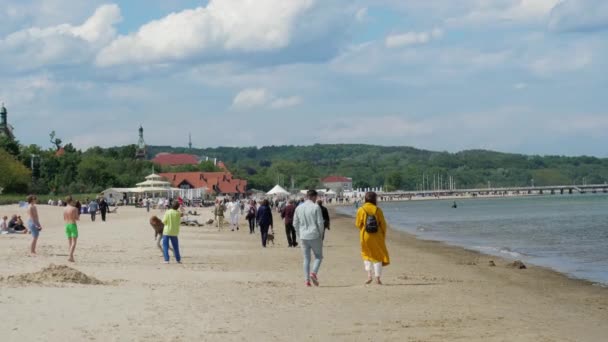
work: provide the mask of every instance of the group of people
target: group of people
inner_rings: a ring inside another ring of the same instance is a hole
[[[0,234],[10,234],[17,233],[26,234],[30,232],[25,226],[22,219],[20,215],[12,214],[10,221],[6,215],[2,217],[2,221],[0,223]]]
[[[6,223],[8,217],[4,216],[0,227],[0,231],[4,234],[11,232],[31,233],[32,239],[30,245],[30,256],[37,256],[36,248],[40,234],[43,228],[40,221],[36,204],[38,199],[35,195],[30,195],[26,198],[27,206],[26,212],[27,214],[27,220],[25,224],[19,215],[14,215],[10,222]],[[74,253],[78,236],[77,222],[80,216],[80,210],[76,206],[76,202],[68,195],[62,203],[66,205],[63,214],[65,225],[65,231],[69,244],[69,257],[67,261],[74,262]]]
[[[243,215],[245,208],[244,202],[234,198],[226,198],[222,200],[217,199],[213,210],[217,229],[221,230],[225,223],[224,218],[226,212],[229,216],[229,222],[232,231],[239,231],[239,219],[240,215]],[[251,233],[251,226],[250,231]]]
[[[272,203],[266,199],[262,200],[258,208],[256,201],[252,200],[248,203],[246,210],[246,218],[249,224],[250,234],[255,234],[255,228],[259,226],[262,245],[265,249],[267,244],[268,234],[273,230],[273,222],[272,207],[277,208],[284,222],[287,241],[289,247],[297,247],[300,240],[303,256],[303,268],[306,286],[319,285],[318,273],[323,259],[323,243],[326,230],[330,230],[330,219],[328,211],[323,205],[323,201],[318,199],[318,193],[314,190],[308,190],[305,200],[288,200],[286,204]],[[365,195],[365,203],[358,209],[354,225],[359,229],[361,252],[367,277],[366,284],[369,284],[375,280],[377,284],[382,284],[381,277],[383,267],[389,265],[390,261],[385,242],[387,226],[382,210],[377,206],[377,193],[368,191]],[[226,210],[230,215],[230,222],[233,230],[238,230],[238,214],[244,212],[244,203],[234,199],[226,201],[217,201],[214,210],[217,226],[221,229]],[[164,247],[165,261],[168,261],[168,249]],[[177,243],[171,241],[175,250]],[[164,218],[162,223],[171,222]],[[163,239],[163,245],[168,247],[167,243]]]
[[[328,211],[319,200],[316,190],[308,190],[306,201],[289,201],[280,212],[285,224],[286,235],[289,247],[301,246],[303,257],[303,269],[306,287],[319,286],[318,274],[323,258],[323,243],[326,230],[331,229]],[[382,210],[377,205],[377,194],[369,191],[365,196],[365,202],[357,211],[355,225],[359,230],[361,253],[364,263],[364,268],[368,276],[366,285],[375,280],[377,284],[381,284],[382,267],[389,265],[390,261],[385,242],[387,227]],[[170,209],[165,212],[162,220],[154,215],[149,222],[155,229],[158,247],[162,249],[165,264],[169,262],[169,249],[173,250],[177,262],[181,263],[178,238],[181,222],[180,201],[173,201]],[[35,257],[38,239],[42,229],[36,205],[37,197],[31,194],[27,199],[27,220],[26,225],[17,214],[8,223],[5,215],[0,227],[3,233],[9,229],[28,231],[32,236],[30,254]],[[260,229],[262,246],[266,247],[269,232],[273,226],[272,210],[268,200],[263,200],[257,209],[255,201],[249,201],[246,218],[250,221],[250,234],[253,234],[256,224]],[[80,218],[80,211],[72,197],[67,195],[64,202],[66,204],[63,214],[65,226],[65,233],[69,243],[69,262],[75,262],[74,254],[78,238],[78,230],[77,223]],[[245,212],[245,204],[233,198],[225,204],[218,201],[214,210],[217,218],[223,218],[223,210],[230,212],[232,228],[238,230],[238,215]],[[96,210],[101,210],[102,204],[105,200],[93,200],[88,204],[93,222]],[[223,222],[218,220],[220,229]]]
[[[330,224],[328,211],[321,203],[315,190],[308,190],[307,199],[296,206],[295,201],[291,200],[280,213],[285,222],[285,226],[288,243],[292,247],[297,246],[296,237],[300,239],[303,256],[303,269],[306,287],[319,286],[318,274],[323,258],[323,243],[326,230],[330,229]],[[368,276],[366,284],[370,284],[375,279],[377,284],[381,284],[382,267],[389,265],[390,261],[385,242],[387,226],[382,210],[377,206],[377,193],[368,191],[365,196],[365,204],[358,209],[355,222],[355,226],[359,229],[361,252],[364,263],[364,267]],[[258,215],[265,215],[266,211],[271,209],[261,209],[266,207],[266,202],[258,209]],[[264,244],[264,239],[262,230],[262,239]],[[314,263],[311,259],[314,254]]]

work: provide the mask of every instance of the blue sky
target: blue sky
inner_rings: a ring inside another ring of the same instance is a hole
[[[81,148],[136,143],[138,126],[143,123],[148,144],[185,146],[190,131],[195,147],[330,143],[361,143],[411,146],[428,149],[454,151],[479,148],[533,154],[587,155],[608,156],[608,2],[600,0],[289,0],[132,0],[128,1],[24,0],[2,0],[0,35],[0,101],[5,102],[19,141],[47,146],[49,131]]]

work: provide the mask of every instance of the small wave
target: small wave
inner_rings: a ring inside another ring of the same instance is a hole
[[[431,227],[419,226],[418,226],[416,230],[419,232],[429,232],[433,230]]]
[[[507,247],[503,247],[483,246],[475,246],[474,248],[482,252],[490,254],[503,254],[507,255],[512,258],[520,258],[526,255],[523,254],[518,252],[516,252]]]

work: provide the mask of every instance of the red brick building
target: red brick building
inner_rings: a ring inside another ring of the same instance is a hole
[[[240,197],[246,194],[247,188],[247,180],[235,179],[230,172],[224,171],[226,172],[187,172],[161,173],[160,175],[172,184],[172,187],[184,189],[190,189],[205,188],[208,194],[215,195],[227,195]]]

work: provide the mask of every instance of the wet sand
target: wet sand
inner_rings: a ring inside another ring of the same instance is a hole
[[[538,267],[521,270],[506,267],[507,261],[434,242],[418,240],[407,234],[390,231],[387,243],[393,264],[384,269],[384,286],[364,285],[366,277],[360,256],[358,237],[351,218],[333,215],[332,228],[327,234],[319,288],[304,288],[300,249],[288,248],[283,225],[275,214],[275,245],[263,250],[258,234],[250,235],[242,217],[239,232],[232,232],[226,226],[220,233],[215,226],[183,227],[179,236],[184,263],[165,265],[155,244],[153,231],[147,222],[150,215],[145,209],[121,208],[105,222],[91,222],[88,216],[82,215],[75,265],[67,262],[67,244],[61,219],[61,208],[40,206],[39,210],[44,229],[40,234],[39,257],[28,257],[30,235],[0,235],[0,278],[0,337],[5,341],[401,341],[604,341],[608,333],[608,290]],[[48,277],[20,277],[21,281],[7,280],[9,276],[38,272],[51,264],[66,265],[103,283],[98,285],[74,282],[51,282]],[[14,206],[2,206],[0,215],[25,211]],[[212,212],[206,208],[198,221],[206,221]],[[490,259],[498,266],[488,266]]]

